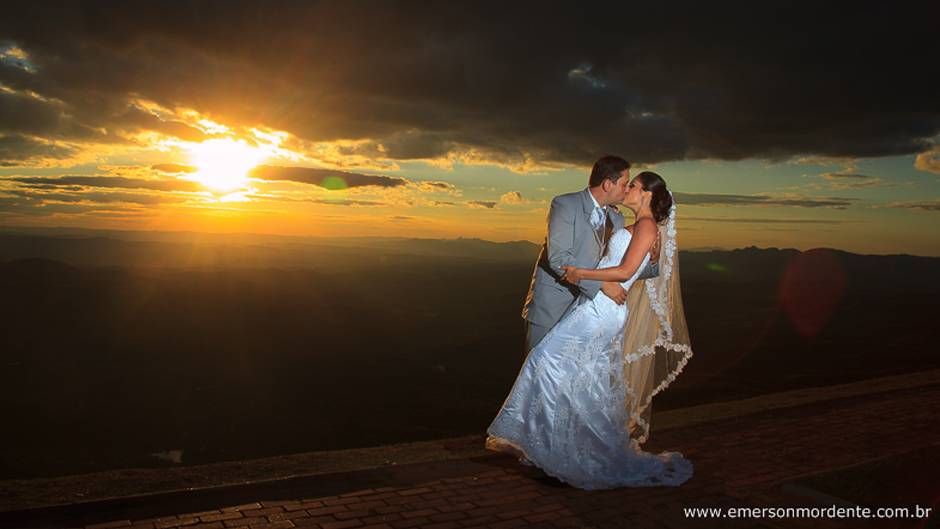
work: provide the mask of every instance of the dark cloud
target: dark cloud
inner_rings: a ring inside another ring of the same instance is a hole
[[[394,187],[406,185],[408,181],[401,178],[377,175],[371,175],[316,168],[271,166],[263,165],[251,170],[248,176],[266,180],[286,180],[315,185],[330,189],[338,189],[367,186]]]
[[[93,51],[86,55],[69,57],[71,51],[50,51],[56,55],[45,58],[51,62],[38,64],[30,72],[9,61],[0,61],[0,83],[6,90],[0,92],[0,133],[37,136],[42,138],[91,143],[132,143],[130,135],[143,131],[151,131],[190,141],[200,141],[209,137],[200,130],[179,121],[164,119],[137,106],[133,101],[141,92],[107,89],[109,83],[126,88],[124,76],[133,75],[132,60],[113,57],[103,57]],[[0,51],[6,37],[0,27]],[[121,72],[122,65],[128,69]]]
[[[33,135],[48,139],[68,140],[97,143],[127,143],[131,141],[128,135],[141,131],[152,131],[190,141],[201,141],[209,137],[202,131],[179,121],[165,120],[132,104],[120,105],[129,95],[122,97],[115,96],[111,104],[114,108],[110,110],[101,107],[102,101],[81,100],[68,102],[57,99],[46,99],[43,94],[30,95],[30,91],[0,92],[0,133]],[[3,67],[0,63],[0,83],[3,83]],[[40,71],[29,76],[41,76]]]
[[[52,203],[64,202],[69,203],[87,202],[96,203],[127,203],[143,205],[153,205],[184,202],[189,198],[181,196],[168,194],[157,194],[118,192],[90,192],[86,191],[73,193],[69,193],[64,190],[58,190],[50,192],[27,188],[14,188],[12,189],[5,189],[1,192],[19,199],[20,203],[31,204],[42,206]]]
[[[135,105],[129,105],[124,111],[111,117],[110,122],[111,126],[119,128],[127,132],[133,132],[141,130],[155,131],[189,141],[198,142],[210,137],[200,130],[182,122],[173,120],[165,120]]]
[[[45,216],[60,213],[70,214],[81,213],[85,213],[94,208],[84,205],[68,203],[45,203],[40,200],[28,197],[18,196],[12,197],[0,196],[0,215],[11,216]]]
[[[673,194],[679,206],[684,205],[719,206],[723,205],[732,206],[766,206],[789,207],[829,207],[841,209],[851,205],[859,200],[852,198],[828,197],[791,197],[787,196],[779,197],[767,195],[706,194],[702,193],[682,193],[678,192]]]
[[[81,215],[89,215],[114,219],[137,218],[154,215],[153,211],[136,205],[123,206],[116,204],[46,202],[37,198],[26,196],[16,196],[12,197],[0,196],[0,217],[47,216],[58,214]]]
[[[74,155],[77,151],[73,148],[36,140],[22,135],[11,135],[7,136],[0,136],[0,167],[21,165],[28,160],[55,159],[63,159]]]
[[[34,187],[68,187],[73,189],[77,186],[103,188],[121,188],[144,189],[172,192],[172,191],[197,192],[205,191],[205,187],[195,182],[180,180],[152,180],[136,178],[105,176],[64,176],[59,178],[45,177],[16,177],[5,179]]]
[[[933,212],[940,211],[940,200],[936,200],[932,201],[916,201],[898,202],[890,203],[888,207],[904,209],[911,209],[925,211],[931,211]]]
[[[0,92],[0,133],[26,134],[54,139],[102,140],[106,135],[100,131],[79,122],[69,115],[62,104],[44,101],[25,94]]]
[[[876,156],[923,152],[940,129],[940,101],[927,77],[931,59],[940,51],[934,22],[940,18],[940,3],[868,4],[853,9],[839,4],[781,3],[590,4],[405,2],[222,2],[162,3],[132,2],[31,2],[5,6],[0,37],[23,48],[33,71],[9,61],[0,63],[0,82],[21,94],[32,91],[56,103],[27,102],[30,112],[0,102],[0,112],[10,133],[33,133],[57,137],[96,137],[103,129],[116,142],[122,129],[142,128],[197,139],[202,133],[179,123],[158,121],[133,107],[133,97],[150,99],[168,108],[193,108],[223,122],[260,125],[290,132],[307,141],[366,139],[350,151],[402,160],[453,155],[512,164],[558,162],[590,165],[600,153],[618,153],[638,162],[704,158],[786,157],[791,155]]]
[[[498,202],[493,201],[467,201],[466,203],[469,207],[473,208],[477,208],[494,209]]]
[[[430,159],[445,156],[459,146],[447,133],[408,130],[403,132],[396,132],[382,138],[381,144],[384,150],[384,154],[391,158],[404,160],[411,159]]]

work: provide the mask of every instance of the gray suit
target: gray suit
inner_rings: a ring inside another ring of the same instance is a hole
[[[602,282],[582,279],[577,286],[559,280],[564,271],[563,267],[569,265],[585,268],[596,268],[606,243],[614,231],[624,227],[624,218],[615,208],[607,207],[606,229],[603,237],[599,237],[590,221],[594,205],[590,192],[586,190],[557,196],[553,199],[548,217],[548,233],[536,263],[522,313],[527,325],[525,351],[526,355],[560,319],[581,295],[591,299],[597,294]]]

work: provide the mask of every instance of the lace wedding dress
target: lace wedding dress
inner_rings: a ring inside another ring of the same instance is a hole
[[[623,374],[623,333],[628,310],[600,292],[592,300],[585,299],[561,319],[530,352],[503,406],[487,430],[486,447],[490,450],[513,453],[522,452],[528,460],[548,474],[581,489],[603,489],[627,486],[676,486],[689,479],[693,471],[691,463],[678,452],[651,453],[643,451],[627,430],[629,419],[625,401],[630,388],[626,387]],[[608,253],[597,266],[601,268],[619,265],[632,237],[627,229],[616,231],[609,242]],[[621,284],[627,291],[650,260],[648,253],[634,276]]]

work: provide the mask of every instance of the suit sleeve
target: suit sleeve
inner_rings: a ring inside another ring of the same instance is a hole
[[[577,286],[582,293],[586,296],[593,299],[597,294],[601,287],[603,282],[599,281],[585,279],[580,281]]]
[[[573,235],[574,225],[574,220],[572,212],[559,198],[555,198],[551,204],[548,217],[548,226],[547,249],[548,261],[553,271],[560,275],[564,272],[563,267],[572,263],[573,259],[573,247],[574,239]]]
[[[549,221],[547,243],[548,263],[554,271],[560,275],[564,273],[563,266],[574,265],[574,211],[557,198],[552,201],[549,213]],[[576,286],[584,295],[593,298],[601,287],[601,281],[583,280]]]

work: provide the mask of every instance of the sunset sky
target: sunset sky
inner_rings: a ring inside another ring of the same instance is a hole
[[[0,25],[0,227],[31,226],[343,236],[474,237],[497,241],[543,239],[548,205],[555,194],[584,189],[591,164],[602,154],[616,154],[664,176],[678,199],[682,248],[833,247],[858,253],[940,254],[940,98],[930,77],[940,51],[936,37],[937,3],[826,10],[819,7],[725,7],[688,5],[550,8],[538,3],[296,2],[66,3],[5,9]]]

